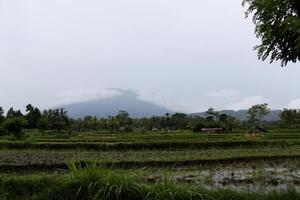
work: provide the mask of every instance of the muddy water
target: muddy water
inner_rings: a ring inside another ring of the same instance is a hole
[[[299,169],[295,166],[287,166],[285,165],[273,166],[266,165],[257,167],[255,166],[245,166],[241,167],[229,166],[222,168],[211,169],[191,168],[174,169],[165,171],[157,171],[150,176],[150,181],[160,181],[166,176],[171,180],[176,183],[189,183],[194,185],[198,185],[208,189],[231,189],[239,191],[259,191],[286,190],[290,188],[294,188],[300,192],[300,167]]]

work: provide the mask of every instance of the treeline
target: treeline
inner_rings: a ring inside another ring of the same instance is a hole
[[[117,132],[127,132],[136,131],[141,132],[145,131],[172,130],[192,130],[196,132],[206,130],[213,128],[214,130],[231,132],[235,129],[255,129],[264,127],[271,124],[269,124],[263,119],[270,111],[267,104],[261,104],[252,106],[248,111],[248,121],[241,121],[231,116],[220,113],[211,108],[206,113],[206,117],[193,116],[182,113],[178,113],[172,114],[166,113],[165,116],[155,116],[148,118],[138,118],[140,119],[131,118],[128,112],[120,110],[117,115],[104,118],[100,118],[92,116],[88,116],[78,119],[73,119],[68,116],[66,110],[62,108],[58,109],[51,109],[40,111],[40,109],[30,104],[26,106],[26,113],[10,108],[5,115],[4,110],[0,106],[0,134],[12,134],[17,138],[23,138],[23,129],[37,129],[41,131],[45,131],[49,130],[70,132],[74,131],[78,132],[83,131],[96,131],[105,130]],[[300,123],[300,111],[292,109],[284,109],[280,115],[281,121],[272,123],[273,126],[287,126],[291,128],[298,126]]]
[[[20,110],[15,110],[11,107],[5,115],[3,110],[0,106],[0,133],[5,134],[13,133],[18,138],[22,138],[22,129],[38,129],[41,131],[51,130],[58,131],[97,131],[101,130],[118,131],[127,131],[125,132],[138,131],[142,132],[145,131],[172,130],[189,130],[200,131],[204,128],[221,128],[222,130],[231,131],[238,126],[239,121],[230,116],[223,114],[218,114],[212,109],[207,112],[207,117],[205,118],[194,116],[195,117],[182,113],[178,113],[172,114],[166,113],[165,116],[155,116],[147,118],[138,118],[140,119],[131,118],[128,112],[120,110],[117,115],[104,118],[100,118],[93,116],[87,116],[83,118],[73,119],[68,116],[66,110],[62,108],[45,110],[41,112],[40,109],[30,104],[26,106],[26,113],[23,114]]]
[[[217,118],[209,118],[193,117],[189,115],[182,113],[178,113],[172,114],[166,113],[165,116],[155,116],[147,118],[143,118],[135,119],[130,117],[126,111],[119,111],[117,115],[106,118],[100,118],[88,116],[82,119],[72,120],[72,129],[79,131],[101,130],[122,131],[147,131],[170,130],[188,130],[201,131],[202,128],[221,128],[225,130],[232,131],[237,121],[233,118],[226,115],[222,115]]]
[[[26,107],[26,113],[24,114],[19,110],[15,110],[12,108],[9,109],[5,117],[3,107],[0,107],[0,134],[4,135],[7,134],[12,134],[19,139],[23,137],[23,129],[38,129],[42,131],[47,130],[55,130],[59,131],[66,130],[70,127],[71,123],[71,119],[67,116],[67,112],[63,109],[54,109],[44,110],[42,113],[39,108],[33,107],[30,103]]]

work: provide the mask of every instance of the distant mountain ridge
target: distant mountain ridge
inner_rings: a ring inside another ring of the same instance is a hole
[[[248,119],[248,117],[247,110],[240,110],[236,111],[232,110],[220,110],[222,111],[217,111],[221,114],[225,114],[230,115],[242,121],[244,121]],[[280,120],[280,115],[282,111],[280,110],[271,110],[270,112],[265,118],[266,121],[276,121]],[[206,117],[205,112],[202,112],[198,113],[193,113],[190,115],[195,116]]]
[[[128,112],[132,118],[137,118],[157,116],[163,116],[167,113],[176,113],[171,110],[161,106],[148,102],[139,99],[137,93],[131,90],[113,89],[121,93],[113,97],[94,100],[88,101],[86,102],[74,103],[56,107],[59,108],[63,108],[67,110],[69,116],[73,118],[82,118],[86,116],[94,116],[98,117],[105,118],[109,116],[113,116],[117,114],[119,110],[123,110]],[[222,110],[218,113],[230,115],[242,121],[247,120],[248,117],[247,110],[240,110],[236,111],[232,110]],[[270,121],[276,121],[280,120],[280,116],[281,110],[272,110],[265,118],[265,120]],[[205,112],[199,112],[190,114],[191,116],[195,116],[206,117]]]
[[[68,104],[69,105],[57,106],[63,108],[67,110],[69,116],[73,118],[82,118],[86,116],[91,116],[102,117],[104,118],[109,116],[113,116],[117,114],[119,110],[123,110],[128,112],[132,118],[137,118],[157,116],[162,116],[168,113],[173,113],[173,111],[158,105],[138,99],[138,95],[132,90],[126,90],[116,89],[120,94],[110,98],[106,98],[84,102]]]

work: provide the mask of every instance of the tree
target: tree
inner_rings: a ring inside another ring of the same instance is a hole
[[[28,124],[24,117],[15,117],[7,119],[6,119],[4,123],[3,122],[2,127],[10,133],[11,133],[18,139],[20,139],[24,137],[24,133],[23,130]]]
[[[172,128],[177,129],[186,129],[186,128],[188,124],[188,116],[186,114],[182,113],[176,113],[172,115],[171,120],[171,124]]]
[[[107,121],[107,128],[111,130],[116,131],[120,128],[120,126],[119,122],[116,117],[113,117],[109,116],[109,119]]]
[[[251,126],[252,126],[253,129],[255,125],[258,125],[260,127],[262,126],[262,122],[265,116],[269,114],[270,110],[268,107],[268,104],[257,104],[248,109],[248,113]]]
[[[237,120],[236,118],[232,116],[228,116],[225,122],[224,121],[225,125],[225,129],[232,132],[235,127],[237,127]]]
[[[224,123],[228,120],[229,116],[226,114],[223,114],[219,115],[219,121],[223,122]]]
[[[244,0],[243,5],[249,5],[246,14],[247,18],[252,12],[253,16],[253,21],[256,26],[255,32],[258,38],[261,38],[261,44],[256,46],[255,48],[258,52],[259,59],[266,60],[269,56],[271,63],[280,59],[282,66],[286,66],[288,62],[296,62],[300,61],[300,0]]]
[[[34,107],[30,104],[29,103],[26,107],[26,112],[28,112],[25,117],[28,122],[28,128],[37,128],[38,121],[41,119],[41,114],[40,110],[36,107]]]
[[[30,104],[29,103],[26,107],[26,112],[32,112],[34,109],[34,107]]]
[[[101,123],[99,119],[97,117],[87,116],[83,118],[82,123],[82,128],[85,130],[96,130],[100,127]]]
[[[222,124],[223,122],[223,128],[224,126],[225,130],[229,131],[233,131],[233,128],[237,125],[236,120],[234,117],[226,114],[220,114],[219,116],[219,120]]]
[[[207,115],[207,119],[208,121],[212,121],[218,118],[219,116],[219,112],[215,111],[215,109],[213,108],[209,108],[206,112],[205,114]]]
[[[14,116],[14,109],[11,107],[8,111],[6,115],[7,120],[9,118],[13,118]]]
[[[202,122],[199,122],[195,124],[195,126],[194,124],[192,128],[194,132],[201,132],[203,128],[206,128],[206,124]]]
[[[130,125],[132,125],[132,121],[130,117],[128,112],[122,110],[121,109],[115,117],[116,121],[117,120],[119,127],[119,128],[123,127],[127,130],[130,130]]]
[[[0,124],[2,124],[3,123],[5,119],[4,115],[4,111],[2,107],[0,107]]]
[[[41,117],[37,123],[37,127],[38,129],[44,131],[42,130],[46,130],[50,128],[50,125],[48,117],[49,115],[48,116],[48,111],[46,110],[44,111],[43,112],[43,113]]]
[[[257,119],[257,110],[252,107],[253,108],[249,108],[247,114],[250,116],[248,116],[251,128],[254,128],[255,125],[258,120]]]
[[[23,115],[20,110],[16,110],[16,111],[11,107],[8,111],[6,116],[7,120],[9,118],[19,117],[23,116]]]
[[[67,111],[66,111],[62,108],[58,109],[51,110],[50,115],[50,119],[49,117],[50,123],[50,125],[53,131],[54,130],[60,131],[67,128],[69,124],[69,119],[67,115]]]
[[[37,124],[37,125],[40,129],[45,130],[47,129],[60,131],[69,127],[70,123],[70,121],[67,115],[67,111],[65,111],[62,107],[61,109],[57,109],[51,110],[53,109],[45,110],[43,113],[40,119]]]
[[[6,131],[1,125],[5,120],[4,111],[2,107],[0,107],[0,135],[2,135],[6,133]]]
[[[290,128],[292,128],[297,118],[298,114],[297,110],[293,109],[286,109],[286,107],[280,115],[281,120],[288,124],[289,124]]]

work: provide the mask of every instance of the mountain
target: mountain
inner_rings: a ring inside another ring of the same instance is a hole
[[[87,116],[91,116],[104,117],[113,116],[117,114],[119,110],[123,110],[128,112],[132,118],[137,118],[157,116],[162,116],[168,113],[174,113],[174,112],[166,108],[139,99],[137,93],[131,90],[113,89],[119,93],[119,94],[109,98],[105,98],[84,102],[78,103],[74,103],[56,107],[57,108],[64,108],[68,111],[68,115],[73,118],[81,118]],[[222,110],[218,113],[230,115],[242,121],[247,120],[247,110],[241,110],[237,111],[231,110]],[[279,116],[281,112],[280,110],[273,110],[264,118],[268,121],[276,121],[281,120]],[[198,113],[192,113],[191,116],[195,116],[206,117],[205,112]]]
[[[123,110],[128,112],[132,118],[136,118],[156,116],[161,116],[167,113],[174,113],[166,108],[138,99],[138,95],[132,90],[126,90],[116,89],[120,94],[110,98],[107,98],[78,103],[69,104],[67,105],[59,106],[59,108],[65,108],[67,111],[69,116],[73,118],[81,118],[85,116],[91,116],[104,117],[113,116],[117,114],[119,110]]]
[[[221,114],[225,114],[230,115],[242,121],[247,120],[248,116],[247,114],[247,110],[240,110],[236,111],[232,110],[222,110],[218,112]],[[282,111],[280,110],[271,110],[270,112],[265,118],[266,121],[276,121],[280,120],[280,118],[279,116]],[[190,115],[195,116],[206,117],[205,112],[200,112],[202,113],[195,113],[192,114]]]

